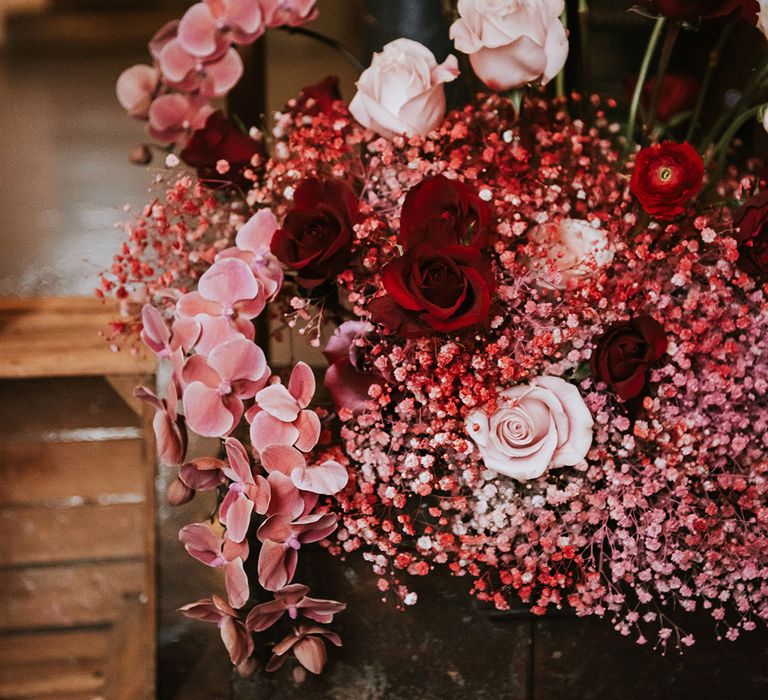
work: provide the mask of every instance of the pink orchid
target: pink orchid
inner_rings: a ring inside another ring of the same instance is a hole
[[[221,437],[229,434],[241,420],[244,411],[243,400],[252,398],[267,381],[269,371],[263,351],[250,341],[240,337],[222,344],[213,349],[208,356],[194,355],[185,362],[182,375],[187,387],[184,391],[184,407],[187,424],[197,434],[208,437]]]
[[[184,464],[180,467],[178,479],[191,490],[204,492],[215,490],[226,482],[226,477],[223,470],[227,467],[227,463],[215,458],[207,457],[202,457],[190,461]]]
[[[181,317],[195,318],[201,324],[201,335],[196,347],[199,353],[204,355],[210,353],[216,346],[241,335],[252,341],[255,336],[255,330],[251,320],[262,312],[266,304],[266,299],[262,283],[255,277],[246,263],[233,257],[215,262],[200,278],[197,291],[188,293],[181,297],[177,305],[176,312]]]
[[[134,396],[152,405],[156,410],[153,420],[153,430],[155,435],[158,457],[161,462],[170,465],[177,465],[183,462],[187,446],[187,433],[182,419],[178,414],[178,389],[174,380],[168,384],[167,399],[161,399],[147,387],[139,386],[134,389]]]
[[[150,106],[159,88],[160,82],[160,73],[155,67],[142,64],[137,64],[125,70],[119,77],[116,84],[116,93],[119,103],[131,116],[141,119],[147,119]]]
[[[310,367],[302,362],[298,362],[292,371],[288,387],[278,383],[269,386],[256,393],[256,404],[248,412],[246,418],[251,423],[250,436],[253,449],[260,452],[270,444],[294,445],[303,452],[309,452],[314,448],[320,438],[321,426],[319,418],[314,411],[306,410],[314,395],[316,386],[314,375]]]
[[[248,580],[243,565],[249,554],[248,542],[236,543],[219,536],[204,523],[197,523],[184,526],[179,533],[179,538],[190,555],[207,566],[214,568],[223,568],[225,575],[225,584],[230,605],[236,609],[242,608],[247,602],[250,594]]]
[[[183,16],[178,27],[178,39],[184,50],[195,56],[204,58],[216,54],[222,43],[251,44],[264,32],[264,28],[261,4],[256,0],[206,0],[192,5]]]
[[[319,465],[308,466],[305,455],[293,447],[286,445],[272,444],[265,447],[261,454],[262,465],[268,473],[280,473],[290,477],[293,484],[297,489],[320,495],[334,495],[343,489],[348,481],[348,473],[344,466],[333,460],[329,460]]]
[[[140,336],[145,345],[161,359],[172,359],[175,352],[179,349],[184,353],[188,352],[195,344],[200,335],[201,330],[199,322],[191,318],[179,318],[175,319],[170,330],[158,309],[150,304],[145,304],[142,310],[142,328]]]
[[[227,528],[227,537],[234,542],[243,542],[249,529],[252,512],[266,514],[271,498],[270,486],[266,479],[259,475],[253,476],[247,452],[240,442],[232,437],[225,441],[227,463],[223,468],[224,474],[232,481],[219,509],[219,519]]]
[[[315,599],[308,596],[310,588],[301,584],[292,584],[274,593],[274,600],[257,605],[249,612],[246,621],[246,628],[252,632],[261,632],[271,627],[287,612],[291,620],[296,620],[300,613],[313,621],[325,624],[332,622],[334,615],[346,609],[346,604],[331,600]]]
[[[282,267],[277,259],[270,251],[270,244],[274,233],[279,228],[276,218],[270,209],[262,209],[253,216],[238,232],[236,239],[236,247],[228,248],[217,255],[217,260],[228,258],[239,258],[248,264],[254,275],[264,285],[267,301],[272,300],[280,289],[284,278]]]
[[[265,23],[268,27],[291,26],[299,26],[313,20],[317,17],[316,0],[260,0],[264,13]]]
[[[255,664],[251,658],[254,648],[252,636],[238,616],[237,612],[225,601],[214,594],[211,598],[201,600],[183,607],[178,610],[188,617],[217,625],[220,631],[221,637],[233,663],[243,677],[255,671]]]
[[[149,131],[153,138],[165,143],[174,143],[179,141],[195,130],[203,128],[208,117],[214,110],[212,105],[204,98],[198,96],[192,97],[176,93],[161,95],[154,100],[148,109]]]
[[[284,588],[294,576],[298,560],[298,551],[302,545],[326,539],[337,527],[337,517],[333,514],[314,513],[291,521],[286,516],[279,514],[268,517],[257,530],[257,537],[262,543],[258,561],[258,576],[260,584],[267,590],[276,591]]]
[[[243,62],[237,51],[228,47],[223,53],[204,59],[194,56],[184,49],[179,38],[173,38],[164,45],[158,56],[158,64],[163,76],[169,84],[183,92],[191,93],[195,92],[209,98],[225,96],[237,83],[243,74]]]
[[[287,657],[288,652],[292,652],[293,655],[301,665],[313,674],[321,674],[327,660],[327,653],[323,637],[338,647],[342,645],[340,637],[335,633],[320,627],[300,626],[273,648],[273,655],[265,669],[270,672],[275,671],[283,665]]]

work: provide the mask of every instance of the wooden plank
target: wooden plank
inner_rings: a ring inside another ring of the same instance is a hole
[[[95,630],[5,634],[0,635],[0,698],[59,698],[94,697],[94,693],[103,689],[111,638],[110,632],[107,628]]]
[[[125,600],[132,598],[144,600],[147,562],[129,562],[50,566],[0,570],[0,630],[13,630],[95,625],[116,621],[120,616]]]
[[[34,440],[90,440],[109,439],[109,433],[98,432],[113,428],[140,427],[142,423],[132,410],[120,400],[111,386],[103,378],[66,378],[0,381],[0,441],[23,442]]]
[[[146,510],[144,504],[92,505],[53,508],[45,506],[6,508],[0,510],[0,531],[14,535],[0,538],[0,565],[22,565],[71,562],[86,559],[114,559],[142,557],[145,553],[145,529],[151,527],[151,520],[146,520]]]
[[[145,499],[148,486],[144,458],[144,446],[141,440],[116,440],[107,442],[57,443],[0,443],[0,505],[26,505],[59,503],[80,504],[94,503],[137,502]]]
[[[111,700],[148,700],[153,697],[155,684],[154,651],[155,646],[148,606],[133,598],[124,604],[120,619],[112,631],[111,650],[107,672],[108,679],[106,696]]]
[[[86,297],[60,297],[62,298],[0,299],[0,376],[17,378],[110,375],[153,374],[156,364],[155,358],[148,353],[113,352],[103,336],[111,321],[120,315],[116,304]]]

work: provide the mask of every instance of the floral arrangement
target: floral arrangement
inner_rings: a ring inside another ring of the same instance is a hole
[[[677,36],[703,22],[720,22],[724,32],[712,55],[717,59],[736,21],[766,26],[766,6],[747,0],[654,0],[638,8],[655,22],[625,122],[612,99],[564,93],[562,71],[569,52],[563,0],[459,0],[450,34],[467,67],[485,86],[468,103],[449,110],[444,87],[461,72],[455,55],[440,63],[425,46],[400,38],[373,56],[347,106],[333,78],[310,87],[275,116],[272,131],[244,130],[209,102],[227,93],[243,72],[236,46],[252,43],[268,28],[301,25],[315,17],[315,2],[297,0],[205,0],[159,32],[149,45],[154,65],[129,68],[118,81],[118,98],[131,114],[147,121],[151,136],[169,146],[161,194],[127,228],[127,240],[99,289],[125,301],[114,337],[140,337],[173,371],[164,396],[138,390],[156,409],[154,425],[161,460],[180,469],[167,498],[180,505],[202,490],[217,493],[213,521],[185,526],[179,538],[192,556],[223,571],[226,592],[184,607],[182,613],[216,625],[238,671],[275,670],[292,656],[301,668],[319,674],[326,660],[326,643],[342,644],[329,625],[345,604],[310,597],[309,587],[293,579],[303,547],[317,541],[340,557],[359,551],[375,570],[383,597],[405,607],[418,601],[408,581],[443,569],[472,580],[472,593],[502,610],[521,600],[537,615],[561,607],[610,619],[618,632],[663,648],[695,643],[675,622],[674,611],[708,610],[721,635],[731,640],[768,619],[768,194],[761,164],[738,148],[738,129],[764,113],[757,99],[768,75],[768,63],[758,68],[741,98],[713,124],[701,124],[709,73],[698,91],[666,70]],[[316,378],[308,366],[298,362],[284,378],[272,372],[264,352],[266,321],[299,333],[329,359],[324,381],[333,406],[313,404]],[[221,440],[221,454],[187,460],[187,431]],[[280,624],[287,628],[264,660],[253,642]]]

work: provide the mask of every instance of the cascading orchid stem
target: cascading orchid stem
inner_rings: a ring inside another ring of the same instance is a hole
[[[341,54],[357,71],[362,72],[366,67],[360,59],[348,48],[341,42],[326,35],[319,32],[302,27],[283,26],[280,29],[288,34],[304,36],[319,42],[335,50]]]

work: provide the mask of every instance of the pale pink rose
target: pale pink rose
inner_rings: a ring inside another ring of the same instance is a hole
[[[760,9],[757,15],[757,27],[768,39],[768,0],[759,0]]]
[[[119,103],[131,116],[142,119],[147,119],[150,106],[159,86],[160,72],[154,67],[142,64],[137,64],[127,69],[119,76],[116,86],[116,93]]]
[[[559,18],[565,8],[562,0],[459,0],[458,7],[459,17],[451,26],[450,35],[457,50],[469,55],[472,66],[479,78],[493,90],[507,90],[540,80],[544,85],[562,70],[568,54],[568,41],[565,30]]]
[[[558,377],[541,376],[534,379],[527,385],[516,386],[499,393],[497,411],[490,416],[484,409],[473,411],[466,419],[467,432],[478,445],[485,467],[523,482],[538,478],[550,467],[574,466],[584,459],[592,443],[593,419],[576,386]]]
[[[557,288],[565,288],[570,284],[591,275],[596,269],[609,265],[615,256],[605,231],[593,226],[588,221],[573,219],[564,219],[558,222],[549,222],[533,229],[529,235],[532,242],[540,246],[544,254],[543,262],[547,263],[548,267],[555,272],[558,278],[548,283]]]
[[[457,58],[451,55],[439,66],[433,53],[420,43],[407,39],[401,38],[387,44],[381,53],[375,53],[370,67],[363,72],[357,83],[358,91],[349,106],[350,112],[362,125],[388,137],[399,135],[426,135],[439,126],[445,117],[446,105],[444,83],[452,81],[459,75]]]

